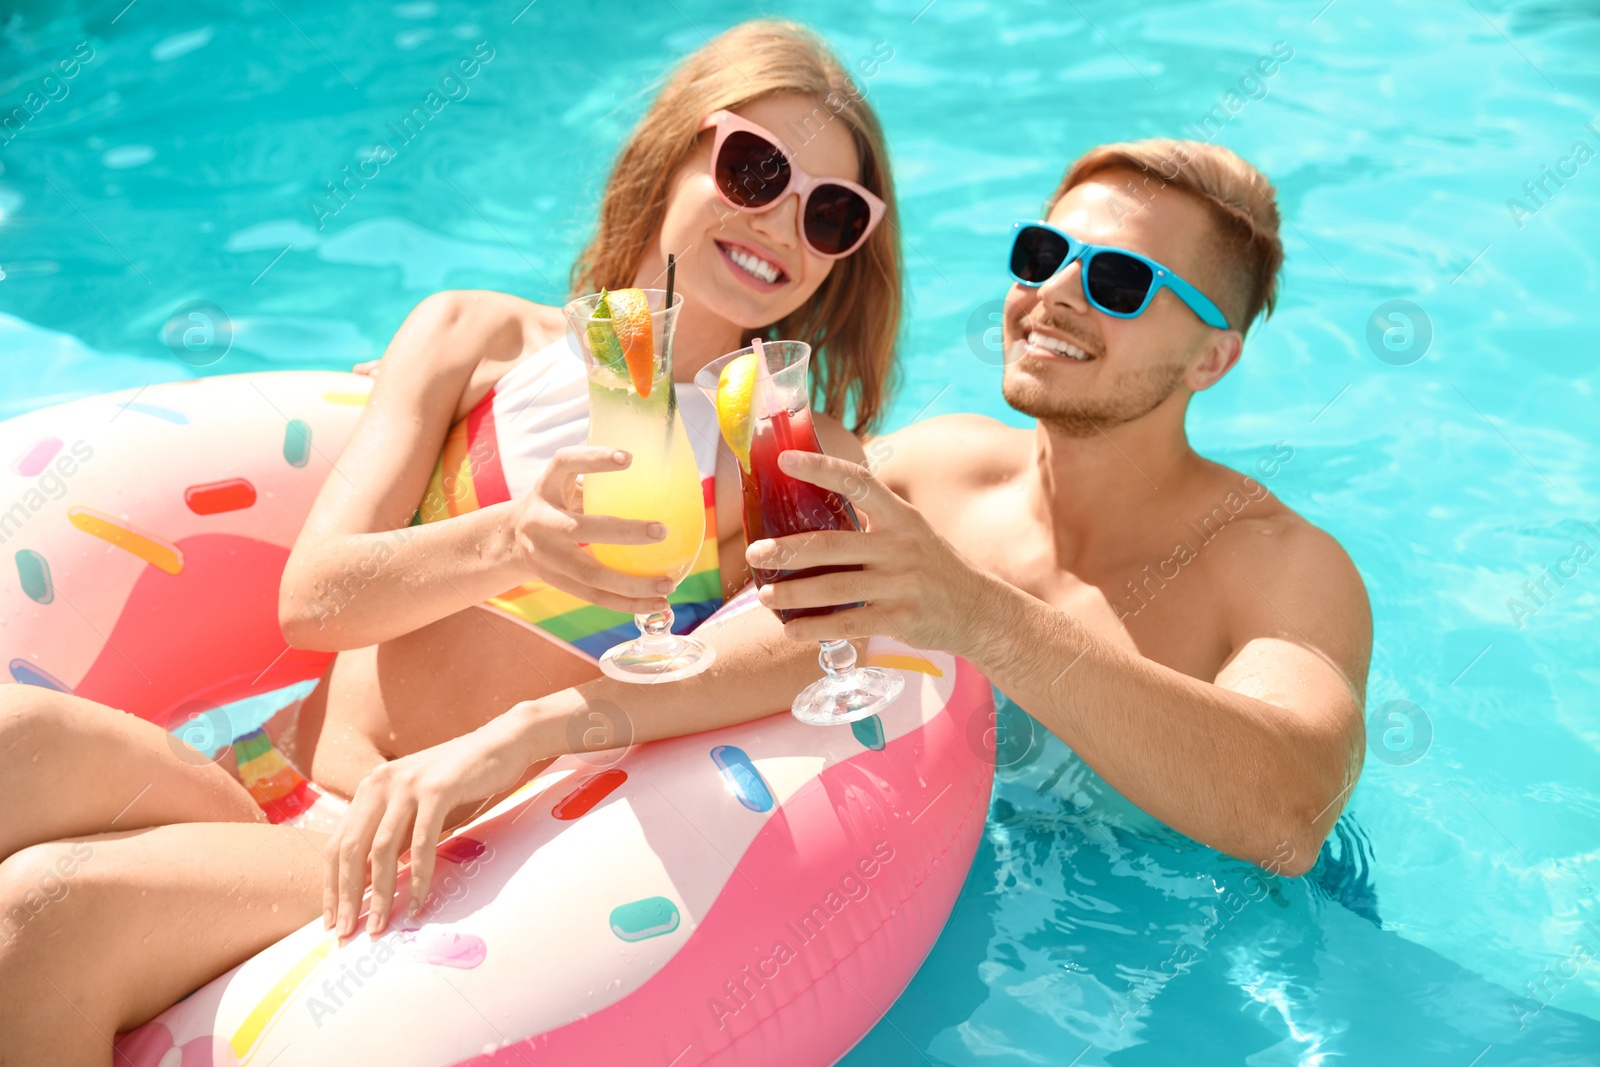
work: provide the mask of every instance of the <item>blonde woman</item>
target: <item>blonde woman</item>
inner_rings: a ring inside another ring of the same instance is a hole
[[[579,546],[585,542],[644,543],[662,535],[657,524],[580,515],[571,506],[577,476],[626,464],[627,456],[585,446],[587,411],[583,369],[566,351],[561,310],[495,292],[446,292],[424,300],[405,321],[380,362],[359,368],[376,376],[371,401],[315,503],[283,574],[279,621],[290,644],[339,653],[313,693],[218,763],[207,762],[152,724],[83,699],[19,684],[0,692],[0,924],[45,881],[69,879],[70,892],[0,934],[0,1062],[108,1062],[110,1035],[143,1022],[183,995],[318,915],[352,929],[356,913],[324,904],[326,834],[363,778],[469,731],[497,729],[514,705],[591,681],[599,673],[584,644],[664,600],[656,581],[606,570]],[[819,433],[831,453],[860,458],[855,436],[875,424],[886,402],[902,293],[894,204],[882,132],[859,90],[815,36],[792,24],[762,21],[736,27],[682,62],[622,150],[605,190],[595,235],[573,270],[572,292],[662,284],[668,252],[677,256],[676,287],[685,296],[673,354],[686,419],[703,400],[688,382],[704,364],[764,333],[813,344]],[[736,471],[716,460],[714,423],[690,431],[716,506],[701,559],[716,561],[671,597],[680,621],[692,626],[746,581]],[[344,833],[328,851],[354,887],[373,872],[388,921],[383,859],[411,843],[397,828],[400,815],[435,834],[467,811],[416,812],[415,802],[365,837]],[[798,645],[759,679],[711,671],[702,682],[736,701],[816,671],[809,651]],[[783,642],[770,615],[755,611],[716,629],[715,642]],[[728,701],[638,724],[638,740],[714,723]]]

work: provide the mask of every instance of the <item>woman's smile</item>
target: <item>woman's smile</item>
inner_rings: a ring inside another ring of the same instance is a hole
[[[767,293],[780,290],[791,278],[776,256],[747,243],[721,239],[713,239],[730,271],[737,279],[759,292]]]

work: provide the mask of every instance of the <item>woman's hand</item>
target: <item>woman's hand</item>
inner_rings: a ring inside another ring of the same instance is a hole
[[[916,647],[970,656],[982,635],[983,607],[992,601],[995,579],[968,560],[934,530],[921,513],[878,480],[865,466],[825,455],[790,450],[778,457],[781,470],[793,477],[841,494],[866,516],[866,532],[822,531],[754,542],[745,554],[753,568],[799,570],[822,566],[861,566],[860,571],[843,571],[771,583],[760,589],[759,601],[772,610],[865,604],[826,615],[799,618],[785,624],[784,633],[795,640],[820,641],[884,635]]]
[[[379,765],[362,780],[346,813],[325,848],[327,863],[323,895],[324,928],[335,929],[341,938],[354,933],[369,873],[373,890],[367,929],[373,936],[385,930],[391,917],[401,852],[410,850],[409,913],[418,915],[426,900],[436,860],[435,850],[447,816],[458,807],[515,787],[526,769],[519,747],[502,726],[502,717],[473,732],[425,750]]]
[[[582,544],[644,545],[659,542],[667,533],[661,522],[582,514],[579,475],[620,471],[631,464],[631,457],[624,451],[592,446],[569,446],[556,451],[532,492],[516,503],[511,531],[515,553],[530,570],[550,585],[590,603],[633,614],[645,614],[662,610],[675,583],[663,578],[626,575],[602,565]]]
[[[368,360],[355,364],[351,369],[352,373],[366,376],[376,378],[381,370],[381,358]]]

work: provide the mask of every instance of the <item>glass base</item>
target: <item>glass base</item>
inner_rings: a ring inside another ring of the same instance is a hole
[[[599,667],[606,676],[624,682],[642,684],[675,681],[698,674],[712,665],[716,657],[716,649],[697,640],[670,634],[655,636],[644,636],[631,642],[615,646],[604,653],[599,661]]]
[[[867,718],[884,709],[899,696],[904,687],[904,679],[900,673],[873,667],[860,667],[838,675],[822,678],[808,687],[797,696],[791,708],[793,716],[805,724],[819,726],[844,725]]]

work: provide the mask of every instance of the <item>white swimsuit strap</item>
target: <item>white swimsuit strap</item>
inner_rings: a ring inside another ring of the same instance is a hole
[[[498,447],[508,490],[514,500],[531,491],[555,452],[562,447],[586,443],[588,418],[588,383],[584,364],[564,336],[523,358],[496,384],[492,403]],[[702,479],[713,476],[720,437],[714,405],[693,383],[675,383],[678,402]]]

